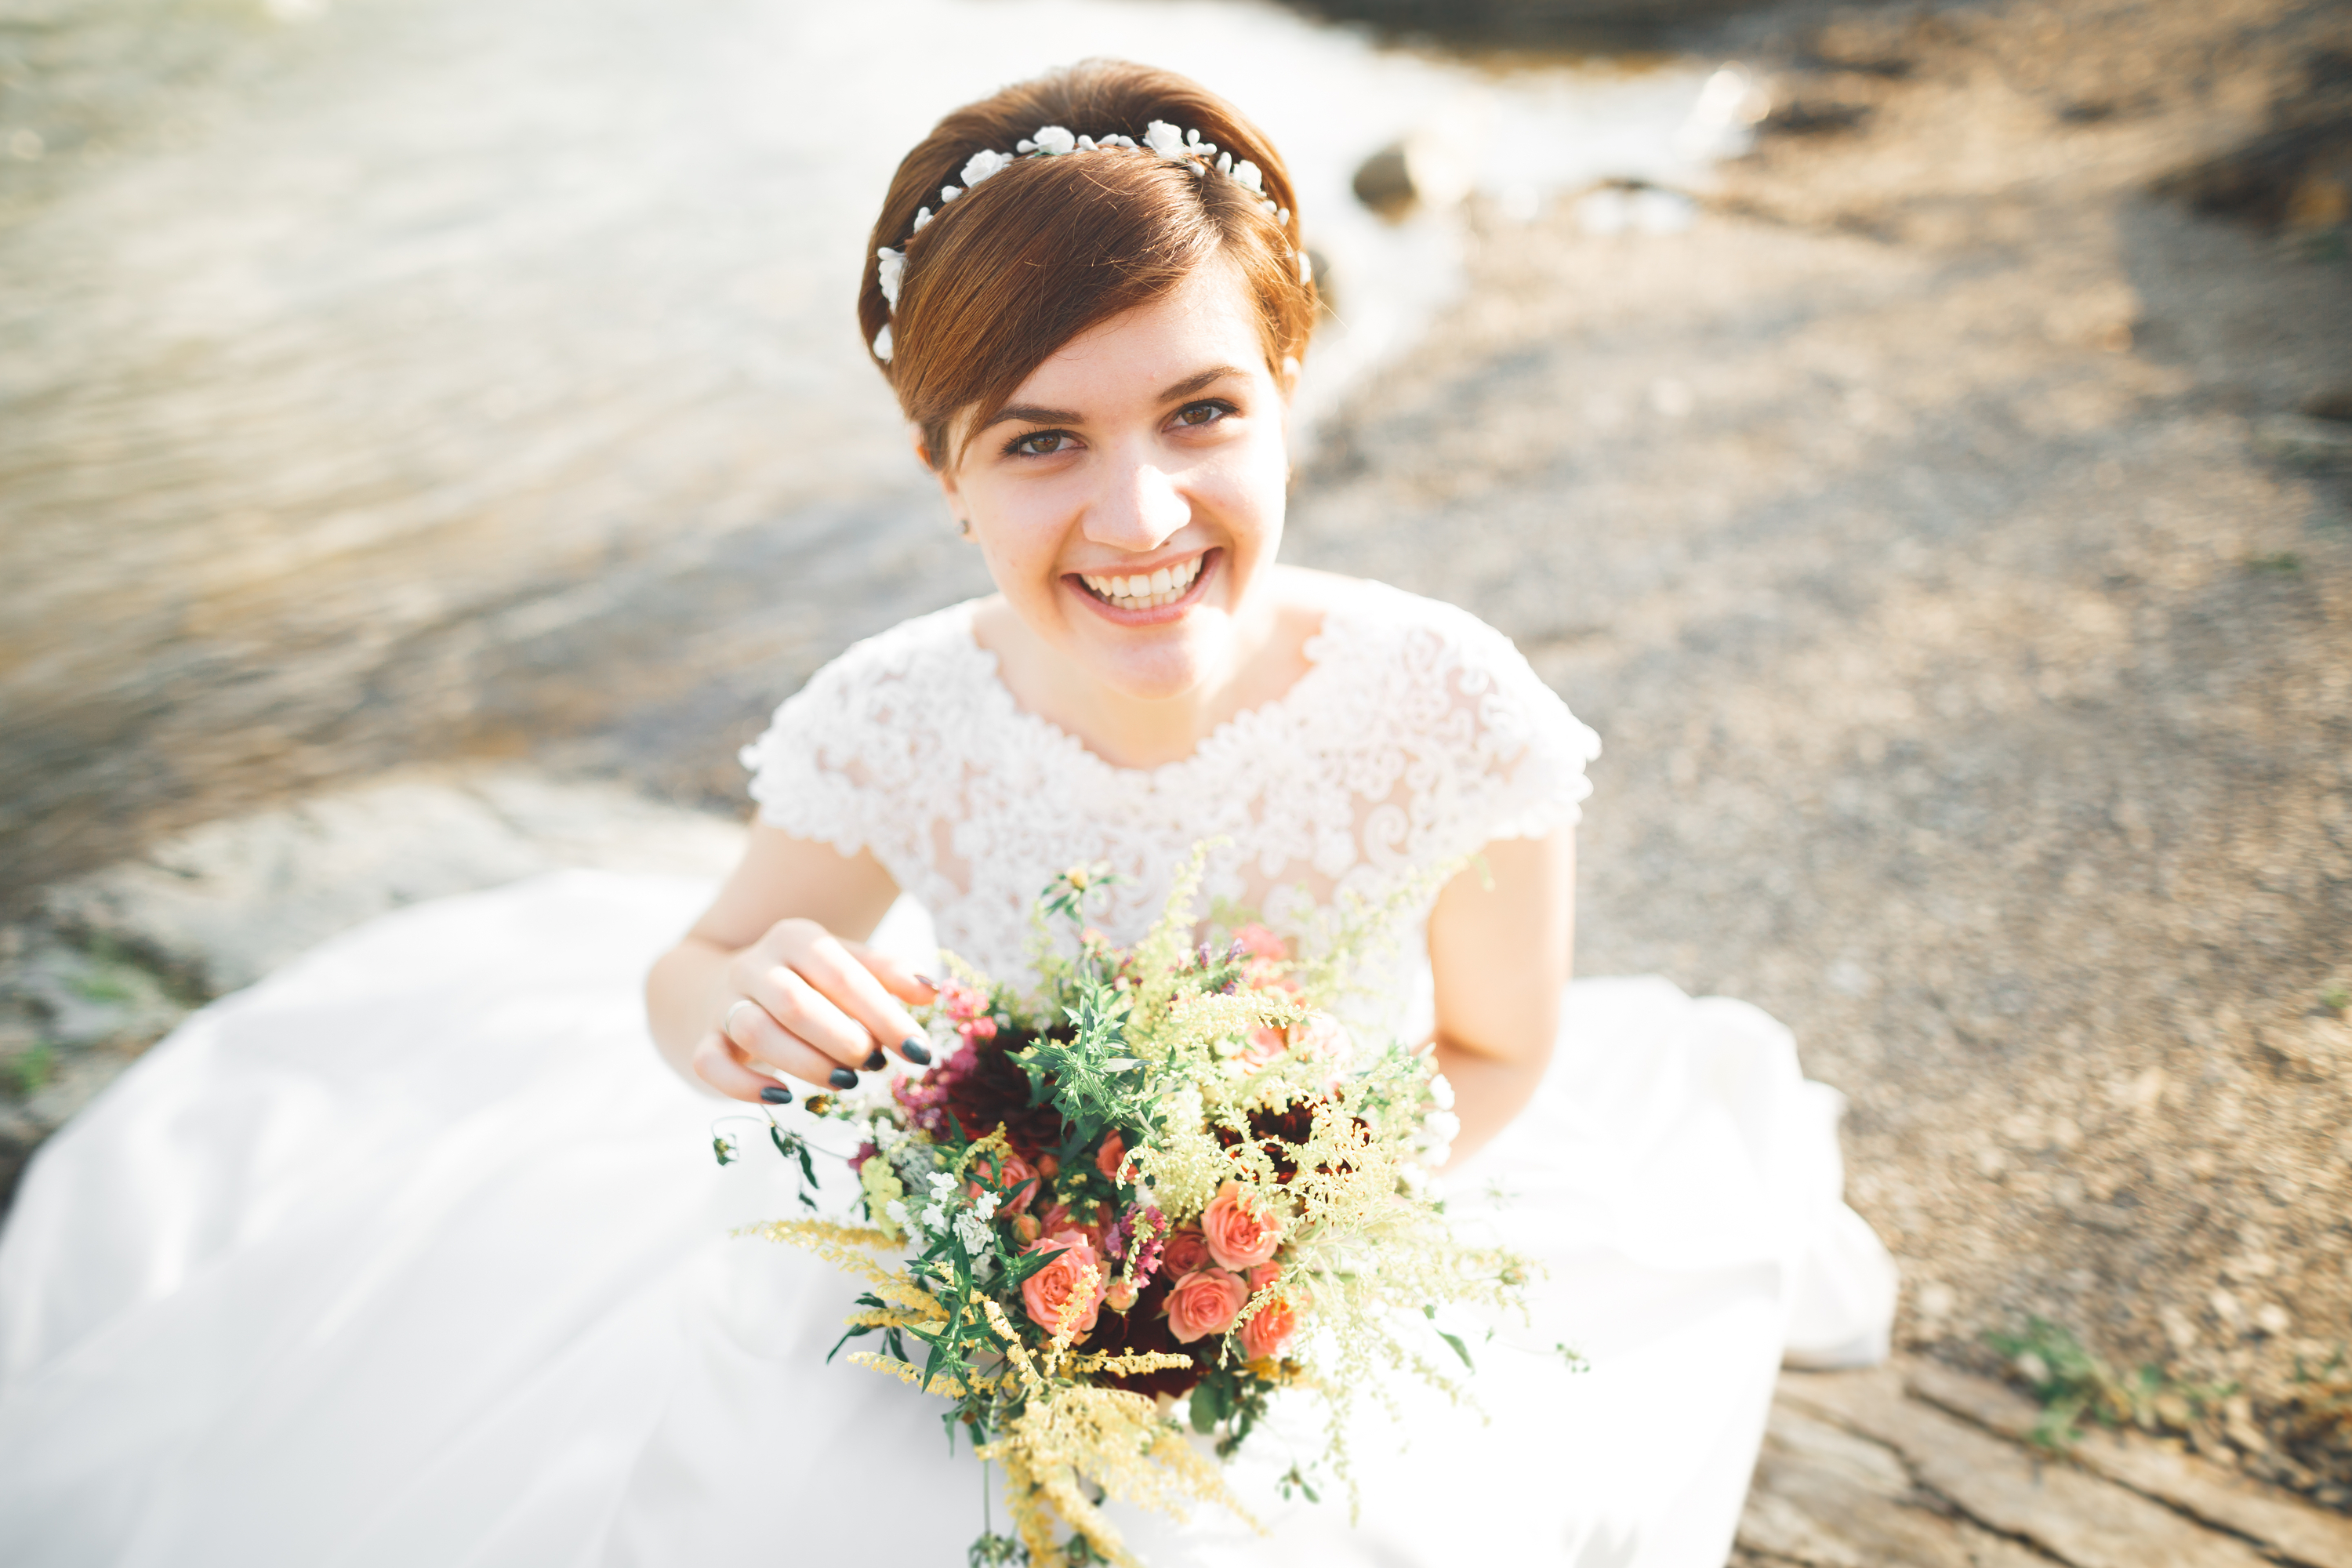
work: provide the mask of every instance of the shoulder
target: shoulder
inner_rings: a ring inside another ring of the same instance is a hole
[[[1350,705],[1367,743],[1402,746],[1438,769],[1431,777],[1482,804],[1472,815],[1486,837],[1538,837],[1577,817],[1576,806],[1590,791],[1584,769],[1600,752],[1600,739],[1538,675],[1507,636],[1463,608],[1375,582],[1314,573],[1302,588],[1320,596],[1321,629],[1307,645],[1316,665],[1334,667],[1360,700]]]
[[[751,790],[767,821],[799,837],[829,839],[846,848],[870,836],[852,821],[881,799],[903,795],[923,778],[941,776],[941,770],[927,764],[950,726],[944,716],[971,710],[989,682],[992,660],[971,638],[971,602],[908,620],[853,645],[819,669],[777,708],[766,730],[740,752],[741,763],[753,774]]]
[[[784,710],[806,698],[825,701],[891,686],[937,687],[941,678],[960,673],[985,673],[989,661],[971,637],[972,616],[980,601],[965,601],[903,622],[855,643],[813,674],[802,690],[783,703]]]
[[[1467,679],[1475,684],[1501,684],[1523,698],[1543,697],[1559,703],[1508,637],[1462,607],[1375,581],[1300,569],[1297,573],[1291,603],[1307,607],[1321,625],[1308,642],[1308,653],[1318,662],[1331,658],[1395,661],[1434,674]]]

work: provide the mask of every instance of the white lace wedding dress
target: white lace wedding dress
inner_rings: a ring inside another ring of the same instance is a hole
[[[781,1161],[714,1164],[710,1123],[740,1109],[698,1095],[659,1065],[642,1025],[641,974],[709,896],[697,883],[574,872],[410,909],[356,930],[189,1021],[42,1151],[0,1242],[0,1561],[23,1568],[804,1563],[951,1568],[982,1524],[984,1482],[968,1449],[950,1455],[934,1401],[845,1363],[824,1363],[853,1287],[803,1254],[726,1235],[730,1225],[793,1210]],[[1475,1343],[1477,1411],[1398,1386],[1402,1419],[1369,1418],[1355,1437],[1364,1510],[1280,1499],[1273,1479],[1319,1440],[1290,1416],[1253,1440],[1235,1474],[1269,1532],[1205,1511],[1181,1528],[1128,1514],[1131,1537],[1156,1565],[1571,1563],[1715,1568],[1724,1561],[1783,1352],[1850,1363],[1881,1352],[1892,1309],[1892,1265],[1841,1197],[1834,1092],[1801,1080],[1788,1033],[1743,1003],[1691,999],[1659,979],[1577,982],[1545,1087],[1512,1129],[1447,1177],[1463,1224],[1495,1227],[1547,1268],[1532,1316]],[[818,675],[746,754],[765,816],[793,834],[874,850],[950,947],[1002,975],[1018,972],[1027,902],[1052,870],[1104,858],[1129,875],[1105,929],[1133,939],[1192,844],[1222,836],[1210,890],[1301,935],[1349,890],[1376,899],[1421,868],[1575,819],[1594,742],[1500,637],[1460,611],[1368,584],[1331,613],[1293,690],[1214,732],[1191,759],[1148,773],[1112,768],[1012,700],[959,605],[861,644]],[[1426,1027],[1426,964],[1409,962],[1360,1025]],[[885,925],[907,942],[921,913],[905,900]],[[1576,1374],[1549,1347],[1564,1341],[1591,1362]]]

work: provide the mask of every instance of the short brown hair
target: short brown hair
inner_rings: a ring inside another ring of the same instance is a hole
[[[921,430],[926,458],[936,468],[948,462],[950,425],[963,409],[999,406],[1039,364],[1076,336],[1125,311],[1163,298],[1213,256],[1233,261],[1259,306],[1267,367],[1282,380],[1285,360],[1303,359],[1317,308],[1297,237],[1297,198],[1285,165],[1267,138],[1229,104],[1181,75],[1130,63],[1094,60],[1011,87],[950,113],[901,161],[870,242],[857,307],[868,350],[885,324],[892,329],[891,357],[881,363],[907,417]],[[1147,149],[1109,148],[1062,156],[1021,158],[948,205],[940,196],[976,152],[1011,153],[1046,125],[1090,137],[1141,137],[1151,121],[1165,121],[1257,167],[1278,217],[1233,178],[1164,159]],[[874,250],[887,246],[906,254],[895,317],[880,289]],[[918,208],[933,207],[935,220],[915,233]]]

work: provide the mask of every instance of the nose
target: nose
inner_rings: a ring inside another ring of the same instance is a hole
[[[1142,553],[1157,548],[1192,521],[1192,506],[1179,489],[1175,478],[1143,453],[1123,456],[1106,467],[1103,487],[1087,509],[1083,531],[1089,542]]]

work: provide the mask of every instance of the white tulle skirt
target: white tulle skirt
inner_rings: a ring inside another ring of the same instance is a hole
[[[982,1524],[984,1484],[969,1450],[950,1455],[935,1401],[845,1363],[824,1364],[854,1289],[822,1263],[727,1231],[794,1208],[781,1161],[713,1162],[710,1124],[737,1109],[690,1090],[656,1060],[641,1023],[640,976],[708,898],[701,882],[569,872],[376,920],[188,1021],[40,1152],[0,1240],[0,1560],[19,1568],[826,1564],[951,1568]],[[1882,1354],[1895,1286],[1885,1252],[1840,1198],[1835,1092],[1801,1079],[1788,1033],[1756,1009],[1644,979],[1577,982],[1555,1065],[1528,1113],[1447,1180],[1465,1224],[1493,1226],[1547,1268],[1533,1315],[1475,1340],[1476,1410],[1398,1383],[1394,1422],[1371,1401],[1353,1439],[1363,1510],[1280,1499],[1274,1479],[1321,1446],[1314,1422],[1293,1413],[1251,1441],[1234,1475],[1267,1532],[1203,1511],[1183,1527],[1125,1515],[1132,1541],[1156,1565],[1573,1563],[1584,1568],[1717,1568],[1725,1560],[1783,1353],[1827,1363]],[[1566,1342],[1591,1363],[1574,1373],[1551,1347]]]

